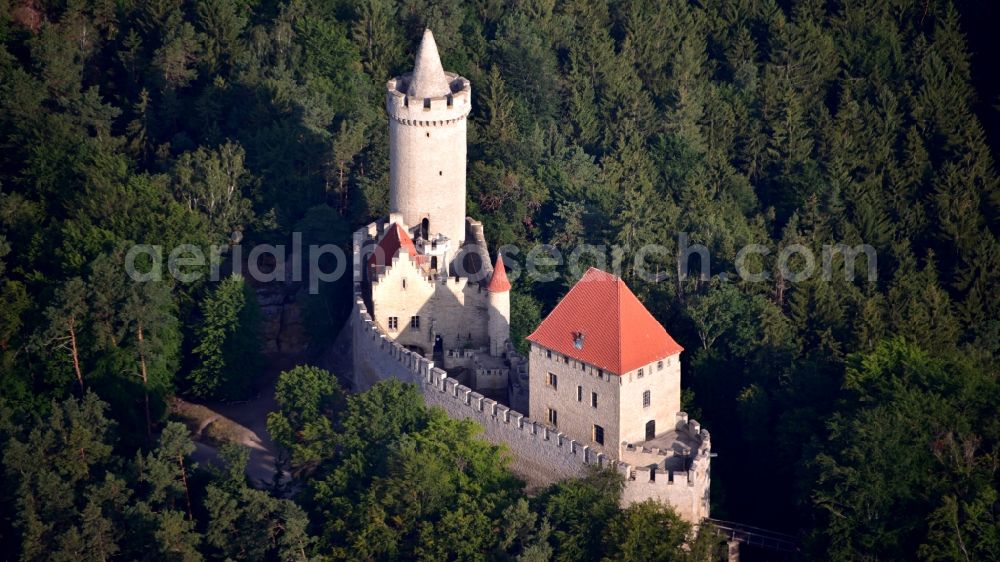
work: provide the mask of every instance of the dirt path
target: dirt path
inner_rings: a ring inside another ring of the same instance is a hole
[[[297,365],[313,364],[335,373],[344,389],[350,389],[352,381],[350,356],[351,346],[351,331],[348,325],[342,328],[332,345],[327,346],[323,353],[310,357],[303,354],[270,354],[265,356],[265,368],[257,384],[258,392],[251,400],[232,403],[194,403],[175,396],[171,405],[172,413],[186,423],[194,436],[196,448],[193,459],[201,465],[220,465],[218,446],[225,442],[238,442],[249,448],[250,454],[247,469],[248,478],[258,487],[271,486],[275,477],[277,448],[267,431],[266,424],[267,414],[278,409],[274,396],[279,374]]]
[[[278,408],[274,395],[279,373],[305,362],[300,356],[272,355],[267,357],[265,370],[261,377],[256,396],[250,400],[232,403],[192,403],[176,397],[172,408],[175,414],[185,419],[193,431],[197,448],[192,457],[201,465],[219,465],[219,453],[216,444],[220,441],[235,441],[249,448],[250,454],[247,469],[248,478],[257,486],[268,486],[273,482],[276,470],[276,459],[277,449],[266,429],[266,421],[268,413]]]

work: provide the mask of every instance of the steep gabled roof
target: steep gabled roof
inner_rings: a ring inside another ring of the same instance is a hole
[[[419,99],[439,97],[452,93],[444,71],[433,35],[429,29],[425,29],[421,42],[416,54],[414,67],[407,91],[408,95]]]
[[[501,292],[508,291],[512,288],[506,273],[502,255],[498,254],[496,265],[494,266],[493,273],[486,289],[491,292]]]
[[[680,353],[683,349],[654,318],[620,278],[595,268],[590,268],[527,339],[546,348],[619,375],[636,369],[664,357]]]
[[[371,255],[368,262],[369,267],[378,266],[391,266],[393,259],[401,249],[416,261],[418,255],[414,244],[411,238],[405,230],[396,223],[392,223],[387,230]]]

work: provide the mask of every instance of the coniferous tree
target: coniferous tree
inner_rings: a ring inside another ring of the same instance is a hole
[[[82,397],[86,389],[83,375],[82,354],[82,336],[87,315],[86,290],[83,281],[78,278],[71,278],[64,286],[57,289],[53,305],[46,309],[45,316],[49,324],[36,341],[36,345],[45,353],[62,354],[67,356]]]
[[[221,282],[207,298],[203,306],[203,319],[197,331],[198,343],[193,352],[200,358],[200,364],[193,369],[190,375],[193,392],[201,396],[225,399],[245,398],[250,388],[251,376],[256,373],[260,361],[259,328],[260,316],[255,294],[250,286],[239,276],[234,275]]]

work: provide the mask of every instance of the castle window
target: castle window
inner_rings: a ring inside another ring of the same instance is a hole
[[[443,171],[440,171],[439,169],[439,176],[443,176]]]
[[[643,392],[643,407],[649,407],[651,403],[651,394],[649,390]]]
[[[663,369],[663,362],[662,360],[657,362],[657,370],[659,371]]]
[[[402,281],[402,289],[405,290],[406,288],[406,278],[403,278]]]
[[[563,359],[565,364],[569,364],[569,358],[568,356],[564,356]]]
[[[427,139],[428,138],[430,137],[430,133],[428,131],[426,134]]]
[[[642,378],[644,375],[644,369],[640,368],[638,371],[637,376],[638,378]]]
[[[418,316],[411,316],[410,325],[413,328],[420,328],[420,317]]]
[[[602,426],[594,424],[593,429],[593,440],[600,445],[604,445],[604,429]]]
[[[547,411],[547,417],[548,423],[553,426],[557,426],[557,410],[549,408]]]
[[[592,392],[591,399],[591,404],[593,408],[597,408],[598,402],[598,396],[596,392]]]
[[[547,384],[554,389],[557,389],[558,379],[556,374],[552,373],[548,373],[547,378]]]
[[[425,110],[430,109],[431,107],[431,102],[430,98],[424,98],[423,106]]]
[[[602,381],[604,378],[604,373],[602,369],[598,369],[598,376]]]
[[[577,385],[577,398],[578,402],[582,402],[582,398],[583,392],[582,386]]]
[[[551,350],[546,350],[546,355],[548,359],[550,359],[552,358],[552,354]]]
[[[392,316],[391,315],[388,319],[388,326],[389,330],[394,331],[398,330],[398,317]]]

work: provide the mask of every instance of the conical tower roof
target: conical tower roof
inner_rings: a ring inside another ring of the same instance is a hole
[[[425,29],[421,43],[416,53],[414,69],[408,87],[407,95],[420,99],[444,96],[452,92],[443,68],[433,34],[429,29]]]
[[[506,274],[504,263],[501,255],[499,254],[490,280],[487,286],[487,290],[491,292],[503,292],[511,290],[511,285]]]

